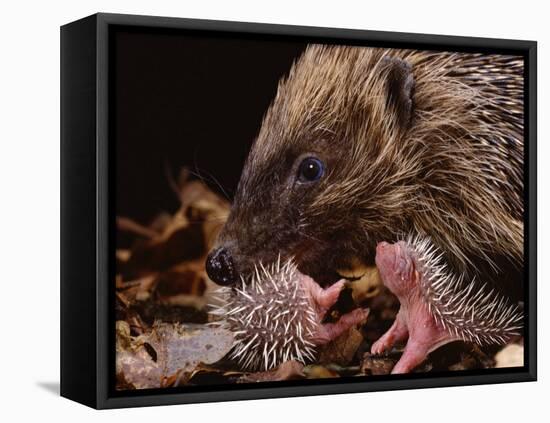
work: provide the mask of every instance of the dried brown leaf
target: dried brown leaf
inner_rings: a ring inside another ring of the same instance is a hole
[[[334,370],[328,368],[324,366],[318,365],[309,365],[304,368],[304,373],[308,379],[316,379],[333,378],[340,377],[339,373]]]
[[[326,345],[320,350],[317,362],[321,364],[337,364],[343,366],[350,364],[354,358],[357,351],[363,340],[363,336],[360,330],[355,327],[352,327],[337,338]]]
[[[524,349],[523,345],[515,344],[509,344],[499,351],[495,356],[495,360],[496,362],[495,367],[499,368],[512,367],[522,367],[524,364]]]
[[[137,389],[162,387],[173,385],[182,372],[190,372],[200,363],[212,364],[224,357],[233,345],[233,336],[230,332],[220,328],[214,328],[202,325],[185,325],[161,323],[156,323],[150,332],[137,337],[131,337],[128,322],[117,322],[117,378],[121,384],[131,385]]]
[[[268,371],[251,373],[243,375],[239,380],[240,383],[259,382],[301,379],[305,377],[303,370],[304,369],[304,365],[296,361],[292,360],[290,361],[284,362],[274,369]]]
[[[395,358],[375,356],[365,352],[361,366],[361,373],[368,375],[383,375],[390,374],[393,368],[397,361]]]

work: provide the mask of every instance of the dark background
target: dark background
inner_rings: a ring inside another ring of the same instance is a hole
[[[262,118],[275,95],[279,79],[287,73],[293,62],[305,49],[305,43],[233,37],[222,37],[194,32],[164,33],[127,29],[119,29],[113,35],[113,46],[114,114],[113,131],[115,136],[116,214],[147,224],[161,211],[173,212],[180,204],[168,182],[167,169],[176,178],[181,167],[186,166],[194,173],[202,176],[212,189],[220,193],[224,191],[231,197],[235,191],[247,153],[260,128]]]

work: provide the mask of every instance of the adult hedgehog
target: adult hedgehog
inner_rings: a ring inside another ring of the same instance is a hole
[[[522,300],[523,229],[523,58],[513,56],[354,47],[311,45],[294,65],[286,79],[282,80],[246,162],[228,221],[207,261],[207,272],[216,283],[229,285],[250,274],[258,263],[271,264],[280,257],[294,260],[299,270],[325,287],[338,279],[338,269],[374,264],[377,242],[393,242],[407,235],[428,237],[444,258],[446,271],[456,279],[492,284],[514,301]]]

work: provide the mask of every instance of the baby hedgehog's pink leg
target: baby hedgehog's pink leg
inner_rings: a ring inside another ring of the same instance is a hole
[[[344,279],[338,282],[326,289],[321,288],[315,281],[306,275],[301,275],[300,282],[307,293],[311,303],[315,311],[317,319],[320,323],[327,312],[336,302],[344,285]],[[347,330],[356,325],[364,322],[368,318],[369,310],[358,308],[340,317],[339,321],[332,323],[327,323],[319,325],[317,332],[314,337],[314,341],[316,345],[323,345],[335,339]]]
[[[383,282],[394,295],[399,299],[401,307],[393,325],[371,348],[372,354],[379,354],[389,349],[397,342],[408,338],[404,352],[391,373],[405,373],[409,372],[426,359],[428,354],[440,346],[457,339],[444,330],[435,320],[429,311],[427,305],[423,300],[420,285],[422,275],[418,272],[413,258],[408,251],[404,242],[400,242],[393,244],[383,242],[378,244],[376,254],[376,263]]]
[[[371,353],[376,354],[381,354],[386,351],[392,348],[395,343],[406,340],[409,334],[406,322],[403,313],[399,312],[393,324],[384,335],[373,344],[371,348]]]

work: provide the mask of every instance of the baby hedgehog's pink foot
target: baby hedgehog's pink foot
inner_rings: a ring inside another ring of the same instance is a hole
[[[400,359],[393,369],[391,373],[407,373],[423,362],[429,353],[444,344],[457,339],[449,334],[435,321],[422,297],[420,289],[421,274],[417,271],[413,259],[407,252],[404,241],[393,244],[383,242],[377,245],[376,256],[376,263],[383,282],[388,288],[399,300],[401,306],[393,326],[372,346],[371,353],[378,354],[389,349],[397,342],[408,338],[405,349]]]
[[[371,354],[381,354],[391,349],[395,343],[406,340],[408,336],[408,331],[407,326],[402,314],[398,313],[394,322],[390,329],[372,345],[371,350]]]
[[[306,291],[315,310],[317,315],[317,321],[321,322],[327,312],[336,302],[343,287],[345,281],[340,281],[326,289],[321,288],[314,280],[305,275],[301,275],[301,282]],[[369,309],[356,309],[340,317],[338,321],[331,323],[321,324],[315,337],[315,344],[320,345],[325,344],[338,337],[344,332],[354,326],[365,321],[369,313]]]

